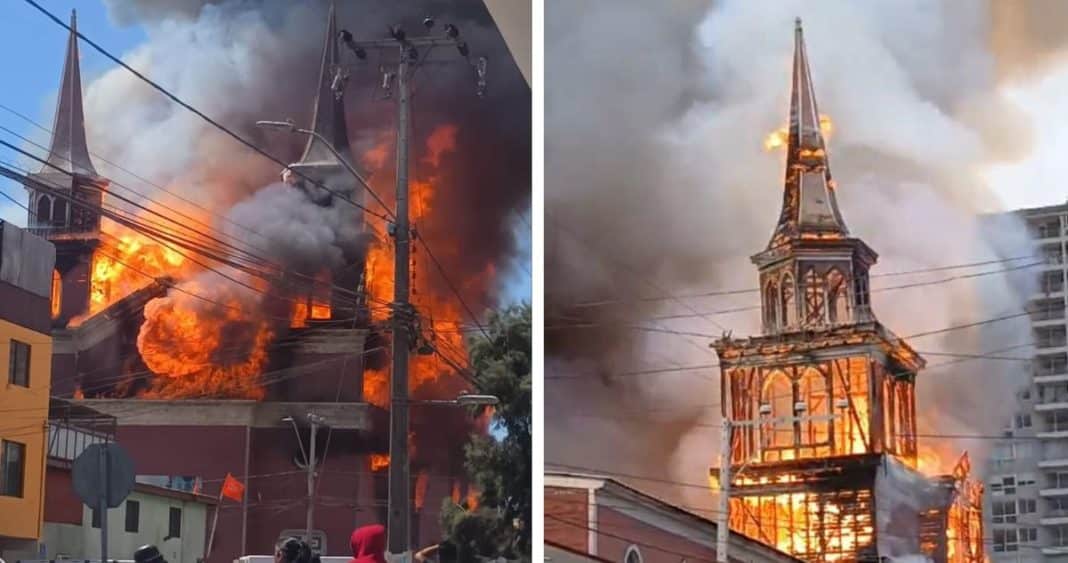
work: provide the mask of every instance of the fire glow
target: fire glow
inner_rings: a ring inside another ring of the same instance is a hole
[[[786,147],[789,140],[789,132],[787,127],[781,127],[767,135],[763,142],[764,151],[771,152]],[[834,130],[834,126],[832,120],[828,115],[821,114],[819,121],[821,131],[825,140],[829,140]]]

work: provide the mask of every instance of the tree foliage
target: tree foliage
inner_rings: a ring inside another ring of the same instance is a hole
[[[469,343],[470,358],[479,393],[494,395],[500,399],[492,418],[496,436],[473,435],[465,450],[465,465],[471,480],[480,492],[478,508],[455,504],[446,498],[441,520],[447,538],[457,546],[460,561],[475,561],[479,556],[529,560],[531,556],[532,479],[531,310],[530,305],[519,305],[492,314],[486,327],[488,338],[480,334]]]

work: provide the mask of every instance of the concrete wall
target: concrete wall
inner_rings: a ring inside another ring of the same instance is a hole
[[[212,508],[202,503],[135,491],[126,499],[140,502],[139,528],[137,533],[125,532],[126,505],[108,511],[108,528],[109,559],[132,559],[133,552],[142,545],[153,544],[159,548],[169,563],[194,563],[203,556],[206,547],[207,533]],[[44,527],[43,543],[49,560],[65,556],[75,558],[100,558],[100,528],[92,528],[92,511],[83,505],[80,524],[47,522]],[[180,508],[182,512],[181,537],[167,539],[170,507]]]
[[[0,496],[0,537],[34,539],[39,538],[43,513],[46,421],[48,412],[51,365],[51,337],[0,318],[0,439],[25,445],[25,460],[22,498]],[[29,387],[8,384],[10,343],[13,338],[31,345]],[[0,282],[0,300],[8,298],[3,289],[11,287]],[[47,312],[48,299],[42,299],[40,305]]]

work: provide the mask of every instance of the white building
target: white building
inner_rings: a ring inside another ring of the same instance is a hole
[[[1038,255],[1046,262],[1035,271],[1039,277],[1037,291],[1028,298],[1034,345],[1034,360],[1025,370],[1026,377],[1017,390],[1017,411],[1006,426],[1005,439],[994,444],[986,481],[985,534],[989,542],[987,552],[993,563],[1055,561],[1068,562],[1068,340],[1066,334],[1065,278],[1068,237],[1068,204],[1015,211],[1026,221],[1035,242]]]
[[[135,550],[145,544],[155,544],[169,563],[197,563],[205,554],[209,520],[214,504],[213,499],[145,484],[137,483],[134,490],[120,507],[108,511],[108,559],[131,559]],[[81,523],[50,521],[46,519],[42,540],[44,552],[48,559],[100,559],[100,521],[97,512],[81,505]]]

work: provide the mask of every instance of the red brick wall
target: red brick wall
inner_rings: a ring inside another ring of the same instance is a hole
[[[627,548],[631,545],[637,545],[642,556],[643,563],[678,563],[681,559],[715,561],[715,551],[680,536],[646,524],[621,511],[600,505],[598,509],[598,556],[611,561],[623,561]]]
[[[544,520],[544,536],[546,540],[584,553],[588,552],[587,540],[588,536],[588,492],[584,489],[563,488],[545,486],[544,491],[544,511],[546,516]],[[560,520],[576,523],[571,525]]]

